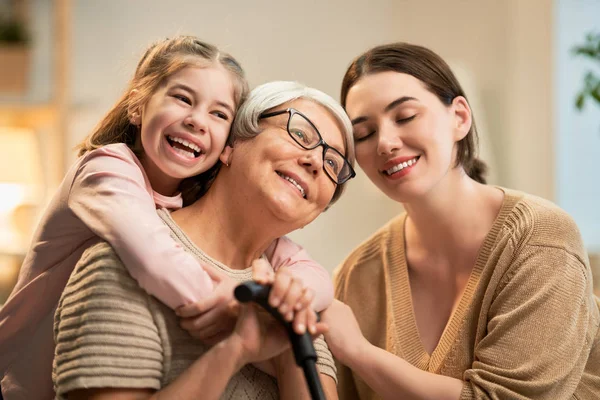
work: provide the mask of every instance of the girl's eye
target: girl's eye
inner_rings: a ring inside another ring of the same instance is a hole
[[[227,121],[229,120],[229,116],[225,113],[220,111],[217,111],[213,113],[219,118],[223,119],[223,120]]]
[[[189,105],[193,104],[192,103],[190,99],[186,96],[181,94],[175,94],[173,97]]]

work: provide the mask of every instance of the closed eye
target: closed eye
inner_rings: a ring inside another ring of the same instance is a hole
[[[365,141],[371,137],[377,132],[375,131],[371,131],[365,135],[355,135],[354,140],[356,142],[361,142]]]
[[[399,124],[404,124],[409,122],[413,120],[416,116],[416,114],[409,117],[396,120],[396,123]]]

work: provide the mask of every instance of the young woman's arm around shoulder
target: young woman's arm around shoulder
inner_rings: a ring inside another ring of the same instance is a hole
[[[391,400],[401,398],[406,399],[459,400],[463,386],[463,382],[457,379],[434,374],[418,369],[399,357],[369,343],[362,334],[352,310],[347,305],[335,299],[333,303],[322,315],[322,321],[328,325],[329,330],[326,334],[326,340],[334,356],[343,364],[347,366],[378,394],[384,399]]]

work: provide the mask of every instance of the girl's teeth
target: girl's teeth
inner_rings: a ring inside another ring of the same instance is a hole
[[[185,157],[193,159],[195,158],[195,154],[193,152],[189,152],[182,149],[177,148],[173,148],[176,152]]]
[[[201,152],[201,151],[200,147],[186,140],[176,137],[168,136],[168,138],[172,141],[179,143],[187,147],[196,152]]]
[[[418,158],[419,157],[416,157],[406,162],[400,163],[397,165],[385,171],[387,175],[390,175],[396,172],[400,171],[405,168],[413,165],[417,162]]]

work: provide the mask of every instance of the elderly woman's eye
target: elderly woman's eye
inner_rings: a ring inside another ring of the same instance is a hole
[[[309,143],[309,138],[307,134],[306,136],[306,133],[300,129],[296,128],[294,128],[290,130],[295,139],[301,141],[305,143]]]
[[[338,175],[340,171],[342,166],[340,161],[338,159],[331,157],[327,157],[325,160],[326,168],[331,171],[334,175]]]

